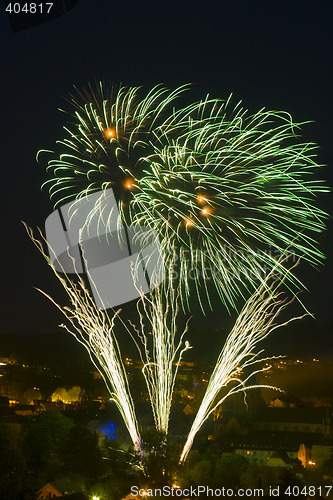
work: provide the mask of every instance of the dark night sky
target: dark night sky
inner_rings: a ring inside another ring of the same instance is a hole
[[[305,129],[305,138],[320,144],[320,161],[329,165],[324,175],[332,185],[332,147],[333,3],[328,2],[233,0],[197,1],[81,0],[75,8],[63,16],[35,28],[13,33],[1,3],[1,119],[1,123],[2,289],[0,332],[16,332],[55,331],[60,318],[51,305],[32,288],[38,286],[56,294],[57,286],[47,267],[27,237],[20,221],[42,226],[52,208],[46,193],[40,193],[40,184],[46,178],[42,168],[35,160],[36,152],[41,148],[52,149],[56,139],[61,138],[63,115],[57,111],[74,85],[81,86],[96,79],[150,87],[161,82],[171,87],[190,82],[194,84],[193,97],[198,98],[209,92],[212,96],[226,98],[233,91],[235,102],[241,99],[252,112],[262,107],[289,111],[296,121],[313,120]],[[332,230],[321,236],[322,246],[328,258],[322,271],[302,270],[304,280],[311,292],[303,299],[316,315],[317,320],[296,328],[294,334],[283,341],[295,346],[303,342],[312,350],[312,339],[317,349],[320,342],[326,349],[333,344],[328,335],[332,333]],[[209,315],[202,324],[220,327],[224,320],[223,311]],[[323,201],[324,208],[329,209],[331,197]]]

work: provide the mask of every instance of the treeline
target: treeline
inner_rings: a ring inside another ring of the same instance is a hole
[[[35,416],[25,418],[24,425],[0,423],[0,500],[35,500],[37,491],[49,482],[64,478],[69,478],[84,492],[112,500],[117,499],[128,493],[130,485],[140,480],[138,470],[135,466],[137,459],[130,449],[125,451],[117,442],[98,437],[95,432],[91,432],[83,426],[76,424],[70,419],[59,412],[43,412]]]

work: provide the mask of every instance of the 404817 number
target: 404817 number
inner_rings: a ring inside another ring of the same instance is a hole
[[[19,14],[23,13],[28,14],[39,14],[44,13],[49,14],[52,8],[53,4],[48,2],[42,3],[26,3],[22,4],[15,2],[17,3],[9,3],[5,10],[11,14]]]
[[[307,486],[301,487],[294,485],[296,486],[290,486],[284,491],[284,495],[291,498],[300,496],[309,497],[313,497],[317,495],[324,498],[328,497],[332,491],[333,487],[329,485],[325,486]]]

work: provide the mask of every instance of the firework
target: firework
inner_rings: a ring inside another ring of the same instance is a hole
[[[140,352],[156,428],[165,436],[168,430],[170,412],[179,359],[190,346],[184,338],[187,328],[178,336],[175,324],[180,304],[186,309],[194,290],[204,311],[212,291],[217,290],[223,305],[236,309],[239,296],[244,298],[250,288],[256,289],[241,312],[221,352],[183,450],[180,461],[185,460],[198,430],[215,409],[230,395],[253,388],[251,377],[262,370],[260,363],[267,360],[255,348],[276,326],[275,319],[286,303],[277,288],[283,283],[295,293],[302,286],[288,267],[288,254],[317,265],[323,258],[315,237],[324,227],[325,213],[316,206],[316,196],[327,189],[317,178],[316,147],[313,143],[302,143],[297,136],[302,124],[295,124],[288,113],[261,110],[252,116],[238,104],[233,109],[229,101],[208,98],[183,108],[175,106],[187,86],[171,91],[159,86],[144,95],[139,88],[113,88],[109,95],[101,86],[95,93],[91,89],[72,99],[74,110],[71,124],[65,127],[67,137],[59,142],[61,155],[51,153],[47,169],[51,177],[45,184],[56,207],[96,193],[96,203],[82,224],[88,227],[101,227],[104,234],[123,227],[143,228],[134,241],[143,249],[155,238],[161,251],[161,262],[165,271],[164,282],[146,297],[141,290],[138,305],[140,327],[128,329]],[[97,361],[124,419],[136,448],[141,449],[134,408],[114,331],[117,314],[109,321],[107,314],[97,312],[80,279],[76,285],[65,276],[62,281],[73,305],[67,316],[75,330],[68,330],[86,346],[93,359]],[[117,205],[111,214],[101,209],[106,190],[112,188]],[[255,370],[242,378],[241,373],[253,365]],[[273,275],[281,276],[270,286]]]
[[[187,323],[182,333],[178,337],[176,320],[179,312],[179,290],[174,289],[171,284],[156,286],[154,274],[151,284],[151,298],[146,297],[141,289],[137,288],[139,298],[137,305],[139,329],[130,321],[124,321],[120,315],[120,311],[113,312],[112,316],[97,307],[95,300],[77,271],[75,272],[76,280],[70,279],[54,253],[49,258],[42,247],[46,240],[39,230],[40,239],[35,238],[32,230],[25,225],[28,235],[46,260],[61,283],[71,302],[71,307],[63,307],[53,300],[51,296],[43,291],[38,290],[44,295],[63,313],[68,323],[60,325],[75,337],[87,350],[91,360],[102,376],[112,398],[119,410],[137,451],[141,453],[141,443],[133,401],[131,396],[126,372],[115,333],[116,325],[121,323],[125,328],[137,347],[143,366],[142,371],[149,395],[156,429],[165,436],[167,435],[173,394],[179,363],[184,352],[190,349],[190,343],[183,338],[187,332]],[[76,270],[76,261],[68,252],[68,257],[72,262],[72,267]],[[136,287],[135,273],[133,264],[133,281]],[[92,288],[95,284],[87,272]],[[48,244],[49,252],[53,252]]]
[[[189,342],[183,340],[187,330],[187,323],[181,335],[177,335],[177,318],[179,311],[179,289],[174,289],[172,281],[168,281],[153,289],[149,298],[142,293],[137,305],[139,316],[139,329],[129,321],[130,327],[119,317],[119,311],[115,312],[111,319],[105,311],[98,310],[82,279],[77,274],[77,283],[70,279],[65,273],[61,275],[55,270],[40,241],[35,238],[31,230],[26,227],[30,237],[47,261],[62,284],[71,302],[71,307],[61,307],[47,294],[43,292],[62,312],[71,326],[61,325],[79,341],[87,350],[92,361],[97,369],[102,375],[108,389],[121,414],[136,449],[144,463],[144,452],[138,430],[138,424],[128,382],[119,347],[115,334],[116,321],[121,322],[126,328],[138,349],[143,365],[142,371],[147,385],[156,428],[164,439],[167,435],[173,395],[179,364],[185,351],[191,348]],[[275,274],[280,270],[280,261],[275,267],[252,296],[247,301],[226,341],[217,361],[198,411],[189,433],[180,458],[180,463],[185,461],[198,431],[209,417],[228,397],[241,392],[245,395],[251,389],[264,387],[274,389],[278,388],[269,385],[253,384],[250,379],[258,373],[268,370],[267,361],[274,358],[262,356],[263,350],[258,350],[258,345],[274,330],[306,315],[291,319],[282,324],[277,324],[276,320],[279,314],[288,304],[280,288],[288,276],[281,278]],[[251,371],[247,376],[243,374],[250,367]],[[266,367],[260,366],[265,362]]]
[[[188,326],[187,322],[182,333],[178,337],[177,330],[177,318],[179,311],[179,290],[174,289],[170,282],[165,286],[161,285],[153,290],[149,298],[143,294],[137,304],[137,308],[140,320],[140,330],[131,324],[135,330],[141,345],[136,341],[143,365],[143,372],[148,390],[156,429],[164,435],[167,435],[174,388],[178,371],[178,367],[184,353],[191,348],[189,341],[184,339]]]
[[[210,379],[204,396],[189,433],[181,455],[180,462],[185,461],[197,433],[203,424],[217,407],[221,405],[226,399],[234,394],[242,392],[245,396],[247,391],[256,388],[268,388],[281,390],[275,387],[267,385],[248,383],[255,375],[271,368],[266,362],[277,357],[262,357],[263,350],[258,351],[258,344],[268,336],[272,331],[297,319],[302,319],[306,314],[291,319],[282,324],[276,324],[277,315],[289,304],[278,289],[284,281],[274,279],[274,269],[253,295],[249,298],[237,319],[221,351]],[[248,367],[254,367],[248,375],[242,375]],[[272,284],[268,284],[272,278]],[[265,367],[261,366],[265,361]]]
[[[178,246],[178,259],[175,266],[187,297],[190,293],[188,275],[195,276],[198,295],[208,295],[207,282],[213,282],[225,304],[235,307],[235,300],[241,293],[244,281],[249,285],[259,283],[288,249],[296,258],[302,256],[312,263],[317,263],[323,258],[312,235],[323,230],[325,214],[314,205],[315,196],[326,188],[312,176],[316,166],[314,159],[314,145],[298,143],[295,133],[299,126],[294,124],[290,116],[284,113],[261,111],[250,117],[242,108],[228,111],[229,104],[208,100],[178,112],[156,132],[160,145],[148,159],[150,167],[138,182],[138,189],[130,206],[132,221],[151,228],[160,235],[160,243],[166,256],[170,255],[169,249]],[[174,258],[171,251],[171,258],[165,267],[173,271]],[[297,286],[297,280],[290,274],[289,279]]]
[[[40,290],[66,317],[68,323],[60,325],[75,337],[77,341],[83,345],[87,351],[91,360],[96,368],[100,372],[112,398],[119,410],[130,435],[136,451],[140,451],[140,439],[133,401],[130,392],[126,371],[121,357],[118,343],[114,333],[115,325],[119,315],[119,311],[115,312],[111,318],[106,312],[98,310],[82,279],[77,273],[77,283],[70,279],[64,272],[60,275],[55,269],[43,248],[44,238],[40,231],[41,241],[35,238],[32,230],[25,225],[28,234],[35,245],[42,254],[63,286],[71,302],[71,307],[62,307],[47,294]]]
[[[85,92],[72,101],[75,108],[74,123],[65,128],[69,137],[59,142],[63,153],[49,161],[48,170],[51,178],[45,183],[56,205],[98,190],[113,189],[118,203],[120,224],[146,227],[143,239],[149,234],[156,234],[163,252],[165,268],[169,271],[168,278],[179,285],[181,302],[188,305],[192,281],[204,310],[211,291],[216,288],[224,305],[236,308],[236,298],[245,295],[245,289],[257,286],[288,248],[296,257],[302,256],[312,264],[320,262],[322,258],[315,236],[324,228],[325,213],[315,206],[315,197],[327,189],[316,177],[315,144],[299,142],[297,134],[302,124],[295,124],[288,113],[261,110],[252,116],[239,105],[232,109],[230,102],[207,98],[184,108],[176,109],[177,99],[188,87],[182,87],[171,92],[159,86],[141,98],[139,88],[113,89],[109,96],[101,86],[96,93]],[[297,279],[289,273],[290,283],[299,287]],[[102,224],[109,224],[105,216]]]
[[[161,85],[155,87],[142,98],[139,93],[140,87],[113,87],[109,93],[101,84],[95,89],[90,85],[89,90],[77,93],[77,97],[71,96],[72,114],[72,121],[64,127],[67,137],[58,142],[62,150],[61,156],[49,160],[47,170],[52,177],[42,185],[48,188],[51,199],[56,207],[66,202],[96,191],[112,188],[119,202],[120,212],[125,209],[141,175],[147,152],[152,152],[150,142],[155,128],[163,122],[164,109],[172,105],[176,98],[185,90],[186,86],[170,92]]]

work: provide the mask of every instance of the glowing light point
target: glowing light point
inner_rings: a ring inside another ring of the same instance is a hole
[[[132,180],[130,179],[126,179],[124,183],[125,188],[128,189],[132,189],[134,186],[134,184]]]
[[[104,132],[106,138],[110,139],[114,137],[115,137],[115,130],[113,129],[106,129]]]
[[[184,220],[184,222],[186,226],[186,227],[190,227],[193,226],[193,221],[190,219],[188,218]]]
[[[198,203],[201,204],[206,202],[207,201],[206,198],[205,199],[202,195],[198,195],[197,200]]]
[[[211,211],[209,207],[205,207],[201,210],[201,214],[205,216],[209,216],[211,213]]]

